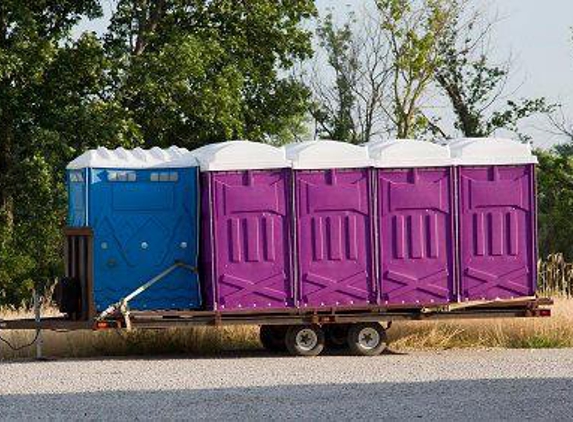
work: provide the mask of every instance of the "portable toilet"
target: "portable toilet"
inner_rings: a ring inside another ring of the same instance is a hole
[[[202,185],[202,262],[207,308],[223,311],[233,311],[267,309],[283,309],[294,306],[294,297],[291,267],[291,227],[290,222],[291,204],[289,195],[290,183],[290,166],[283,149],[266,144],[247,141],[231,141],[209,145],[194,151],[200,164]]]
[[[537,161],[529,145],[514,140],[485,138],[481,139],[460,139],[450,143],[451,154],[457,166],[459,206],[459,228],[461,287],[462,300],[506,299],[534,295],[536,288],[536,211],[534,166]]]
[[[430,142],[411,140],[396,140],[368,144],[369,154],[375,169],[377,212],[378,265],[381,288],[381,305],[420,306],[446,303],[456,299],[454,268],[455,264],[454,243],[454,172],[448,148]]]
[[[301,307],[365,306],[376,303],[377,293],[374,273],[372,215],[373,206],[369,173],[370,162],[366,148],[342,142],[322,140],[290,144],[285,147],[287,156],[292,162],[294,177],[296,251],[295,256],[298,278],[298,296]]]
[[[159,276],[158,281],[128,302],[129,309],[152,310],[196,309],[201,305],[197,268],[198,262],[198,168],[196,159],[185,149],[173,147],[166,149],[153,148],[149,150],[138,148],[132,150],[99,148],[86,152],[67,165],[67,180],[69,199],[68,225],[81,232],[82,226],[91,232],[91,269],[82,273],[91,273],[91,295],[95,311],[100,312],[121,300],[147,282]],[[72,268],[77,258],[70,258]],[[70,242],[72,248],[76,248],[76,243]],[[80,280],[84,289],[86,280]],[[77,255],[78,250],[69,252]]]

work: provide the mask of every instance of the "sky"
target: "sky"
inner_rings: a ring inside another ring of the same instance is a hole
[[[508,57],[512,57],[513,69],[508,90],[517,98],[533,98],[545,96],[549,102],[562,104],[564,111],[573,118],[573,0],[478,0],[478,5],[500,21],[495,27],[492,39],[494,61],[504,62]],[[563,140],[551,133],[552,129],[546,117],[529,118],[522,126],[522,130],[532,136],[534,146],[545,148]],[[322,14],[330,8],[338,19],[343,19],[349,10],[359,11],[372,5],[373,0],[317,0],[317,4]]]
[[[513,71],[510,81],[510,90],[516,98],[524,97],[531,98],[545,96],[549,102],[562,104],[565,112],[573,117],[573,30],[573,0],[475,0],[485,9],[499,20],[494,30],[492,41],[494,48],[492,52],[493,60],[504,62],[511,55],[513,64]],[[561,139],[550,133],[551,128],[545,117],[531,118],[521,126],[523,131],[531,135],[535,146],[542,147],[549,147]],[[337,19],[342,21],[349,11],[359,12],[366,7],[372,7],[373,0],[316,0],[321,15],[331,8]],[[97,21],[82,24],[79,30],[94,30],[101,34],[106,28],[110,11],[114,4],[114,0],[103,0],[106,17]]]

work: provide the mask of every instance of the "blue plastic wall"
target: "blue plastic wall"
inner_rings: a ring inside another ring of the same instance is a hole
[[[197,268],[198,246],[198,168],[179,169],[130,170],[112,169],[86,169],[87,194],[73,181],[72,170],[68,174],[70,199],[69,223],[75,226],[82,225],[81,209],[85,210],[84,219],[94,232],[94,298],[96,309],[102,311],[168,268],[178,261]],[[201,305],[200,292],[197,273],[179,267],[129,303],[130,309],[149,310],[196,309]]]

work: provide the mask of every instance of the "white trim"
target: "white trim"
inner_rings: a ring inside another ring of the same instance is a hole
[[[452,161],[448,147],[426,141],[404,139],[402,140],[396,140],[367,143],[368,151],[374,167],[379,168],[404,168],[427,167],[435,167],[452,166]]]
[[[535,164],[538,162],[537,157],[531,152],[531,145],[510,139],[492,138],[462,138],[454,140],[449,143],[452,158],[455,164],[460,166],[477,165],[512,165]]]
[[[320,169],[343,168],[359,168],[370,167],[371,163],[368,155],[368,151],[365,147],[355,145],[348,143],[329,140],[320,140],[316,141],[309,141],[298,143],[293,143],[285,146],[286,157],[292,161],[292,167],[295,169]]]
[[[68,164],[67,169],[100,168],[129,169],[179,168],[198,167],[197,159],[186,149],[173,146],[166,149],[161,149],[157,147],[149,149],[136,148],[131,150],[119,148],[111,150],[103,147],[87,151]]]
[[[201,172],[216,171],[249,170],[287,168],[291,167],[290,163],[286,158],[284,149],[267,144],[241,140],[235,140],[207,145],[190,152],[198,160]]]

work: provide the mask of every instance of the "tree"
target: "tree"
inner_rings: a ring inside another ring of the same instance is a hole
[[[439,52],[441,57],[440,63],[435,73],[435,80],[439,88],[449,101],[455,116],[454,127],[467,137],[484,137],[490,135],[500,128],[513,131],[525,139],[525,135],[519,133],[518,122],[532,115],[549,112],[554,108],[544,98],[526,99],[517,99],[507,98],[507,89],[511,68],[511,59],[504,65],[490,63],[491,52],[488,41],[495,22],[484,22],[485,17],[482,11],[471,9],[469,0],[457,0],[455,6],[456,11],[450,25],[446,27],[438,43]],[[432,124],[432,129],[440,135],[446,137],[451,137],[453,133],[448,133],[436,124]]]
[[[360,29],[355,28],[353,14],[347,23],[340,27],[334,26],[331,14],[327,15],[320,24],[317,32],[321,47],[327,52],[327,64],[334,74],[334,84],[325,83],[325,73],[322,69],[314,74],[310,81],[316,104],[311,112],[317,124],[321,136],[352,142],[367,142],[374,136],[382,133],[400,138],[413,137],[426,129],[428,123],[422,110],[422,103],[433,81],[434,74],[442,59],[438,52],[438,43],[455,12],[455,0],[376,0],[377,14],[361,16]]]
[[[409,138],[426,129],[429,123],[422,111],[422,102],[435,77],[436,72],[443,62],[439,47],[450,26],[457,16],[458,10],[456,0],[377,0],[381,24],[390,46],[392,69],[391,89],[392,111],[389,115],[395,127],[396,137],[401,138]]]
[[[326,50],[328,63],[334,72],[334,89],[325,89],[320,79],[322,78],[315,73],[314,88],[315,95],[322,101],[313,110],[313,116],[329,139],[344,141],[354,141],[356,137],[355,125],[353,111],[356,101],[354,89],[357,80],[358,54],[357,49],[353,43],[352,30],[348,21],[341,29],[335,28],[331,12],[319,24],[317,34],[320,41],[320,46]]]
[[[118,101],[133,112],[147,144],[165,146],[175,143],[182,146],[195,147],[206,143],[244,137],[254,140],[264,140],[280,132],[305,111],[308,93],[299,83],[280,74],[291,68],[295,60],[304,59],[311,54],[310,33],[299,25],[305,19],[314,15],[315,7],[311,0],[282,1],[270,0],[234,1],[176,0],[171,1],[119,0],[105,43],[109,53],[117,65],[115,71]]]
[[[0,303],[18,303],[33,286],[40,287],[48,283],[60,269],[60,229],[65,208],[65,190],[63,184],[63,166],[74,154],[86,146],[113,139],[116,144],[128,126],[124,111],[119,113],[112,103],[98,101],[107,65],[99,40],[88,34],[73,42],[70,36],[71,28],[83,17],[95,17],[101,12],[96,0],[60,1],[7,1],[0,2],[0,264]],[[104,130],[95,130],[94,125],[97,120],[110,125]]]
[[[365,13],[360,16],[360,30],[356,26],[357,20],[352,13],[347,22],[340,27],[336,26],[330,12],[318,23],[317,34],[320,46],[326,52],[326,63],[334,75],[332,82],[325,73],[323,63],[316,63],[307,82],[313,94],[313,106],[310,112],[317,126],[317,135],[326,138],[356,143],[368,142],[371,138],[385,129],[384,124],[386,120],[385,98],[390,72],[388,61],[389,51],[377,16]]]
[[[546,151],[536,150],[539,161],[537,180],[538,180],[539,248],[541,257],[545,257],[551,253],[562,252],[568,261],[573,259],[573,245],[571,241],[571,234],[573,230],[573,221],[571,217],[571,209],[573,205],[573,157],[569,154],[563,154],[558,151]]]
[[[35,89],[41,86],[43,77],[58,51],[58,44],[82,14],[96,15],[99,11],[96,1],[89,0],[74,2],[26,2],[9,0],[0,3],[0,122],[0,169],[0,223],[11,227],[14,222],[14,196],[18,182],[14,173],[22,145],[33,126],[34,109],[32,105],[39,97]]]
[[[552,129],[552,134],[563,137],[567,143],[556,146],[557,149],[561,151],[569,150],[573,149],[573,122],[570,121],[567,116],[562,105],[558,105],[552,113],[548,114],[549,119]],[[571,155],[573,155],[573,151],[571,151]]]

